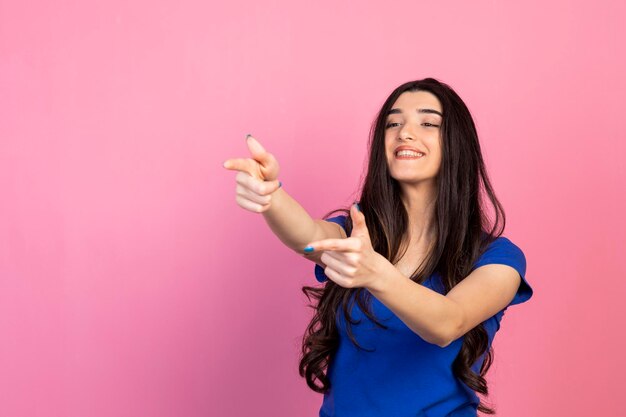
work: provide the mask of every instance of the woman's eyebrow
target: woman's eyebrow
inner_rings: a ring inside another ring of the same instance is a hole
[[[436,114],[442,117],[443,119],[443,117],[442,113],[436,110],[427,108],[421,108],[416,110],[419,113],[427,113]],[[401,113],[401,109],[397,108],[392,108],[394,109],[389,110],[387,114],[388,115]]]

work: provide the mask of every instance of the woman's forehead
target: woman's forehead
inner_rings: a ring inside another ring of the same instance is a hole
[[[429,108],[442,112],[442,107],[438,98],[433,94],[427,91],[408,91],[401,94],[392,106],[392,109],[397,108]]]

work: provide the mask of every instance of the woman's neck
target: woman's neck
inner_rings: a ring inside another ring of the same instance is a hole
[[[426,184],[417,184],[403,187],[403,192],[402,199],[408,214],[409,225],[407,230],[409,237],[409,244],[421,247],[428,247],[435,237],[435,206],[436,200],[434,187]]]

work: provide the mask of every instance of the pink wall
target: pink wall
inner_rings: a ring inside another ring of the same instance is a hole
[[[377,107],[396,84],[431,75],[451,84],[467,102],[476,119],[488,168],[508,217],[507,235],[525,251],[535,298],[508,311],[495,343],[496,361],[489,374],[491,397],[501,416],[617,416],[626,413],[622,397],[626,324],[624,255],[626,230],[624,104],[626,67],[623,48],[625,7],[621,0],[604,1],[601,8],[582,1],[379,2],[365,6],[338,2],[236,1],[220,7],[203,1],[34,2],[1,0],[0,9],[0,416],[315,416],[322,401],[297,374],[298,343],[311,314],[299,287],[315,282],[312,265],[283,246],[268,229],[261,216],[240,209],[235,202],[234,173],[222,168],[224,159],[248,155],[243,136],[251,132],[279,159],[284,188],[315,216],[351,201],[364,163],[366,135]]]

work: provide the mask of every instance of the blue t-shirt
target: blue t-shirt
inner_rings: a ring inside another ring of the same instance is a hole
[[[385,329],[375,325],[354,302],[350,315],[355,320],[361,320],[360,324],[352,324],[352,332],[359,344],[368,351],[358,349],[348,337],[341,307],[337,310],[337,325],[339,333],[339,346],[328,368],[331,390],[324,395],[319,417],[476,417],[479,400],[475,392],[453,374],[452,365],[461,348],[464,337],[459,338],[444,348],[427,342],[409,328],[390,310],[375,297],[371,296],[371,310],[377,320],[389,328]],[[500,236],[487,249],[474,265],[472,270],[487,264],[503,264],[511,266],[518,271],[522,279],[520,286],[510,305],[518,304],[528,300],[534,292],[525,278],[526,262],[523,252],[506,237]],[[506,308],[484,322],[489,340],[489,350]],[[439,274],[434,273],[422,285],[444,295],[444,288]],[[317,280],[322,283],[328,279],[322,267],[316,264],[315,273]],[[325,219],[339,224],[345,229],[345,215]],[[484,360],[484,353],[471,368],[478,374]]]

